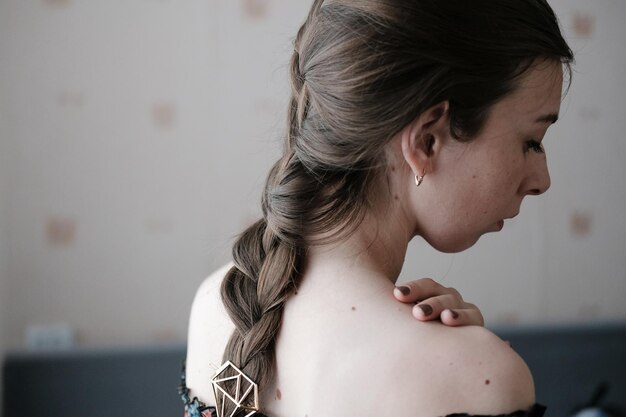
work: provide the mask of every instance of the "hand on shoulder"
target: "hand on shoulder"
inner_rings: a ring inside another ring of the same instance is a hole
[[[413,315],[417,320],[424,321],[439,320],[445,325],[454,327],[458,326],[473,325],[484,326],[484,320],[480,309],[474,304],[466,302],[458,291],[454,288],[444,286],[431,278],[423,278],[408,282],[394,288],[394,295],[398,301],[405,303],[415,303],[412,310]]]

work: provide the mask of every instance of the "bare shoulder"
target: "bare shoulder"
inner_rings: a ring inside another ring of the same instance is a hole
[[[418,322],[413,319],[410,306],[399,304],[390,297],[386,301],[357,308],[349,314],[349,325],[342,322],[326,320],[326,327],[336,327],[336,332],[315,347],[323,351],[323,366],[332,370],[332,381],[340,381],[341,390],[329,383],[318,389],[319,384],[307,388],[329,399],[328,404],[345,404],[342,415],[392,415],[398,417],[429,417],[460,413],[476,415],[491,415],[506,414],[530,408],[534,402],[534,386],[531,374],[523,359],[505,342],[489,330],[478,326],[448,327],[438,322]],[[376,401],[364,401],[363,395],[375,395]],[[329,412],[316,414],[333,415]]]
[[[529,368],[520,356],[505,342],[486,328],[475,326],[451,328],[435,323],[427,333],[428,340],[423,340],[424,334],[415,337],[420,344],[421,359],[409,351],[405,353],[405,360],[409,365],[403,375],[404,383],[426,396],[418,395],[421,399],[420,404],[406,404],[407,414],[415,416],[416,405],[427,415],[444,415],[452,413],[463,413],[488,415],[510,413],[518,410],[530,408],[535,401],[534,384]],[[423,410],[424,405],[431,410]]]
[[[463,397],[472,408],[471,412],[475,414],[496,413],[507,413],[531,407],[535,400],[534,384],[530,370],[522,358],[516,353],[512,347],[486,328],[475,326],[471,326],[463,329],[457,334],[450,335],[459,342],[456,346],[451,348],[450,356],[455,356],[461,361],[461,375],[458,388],[467,393]]]
[[[226,344],[234,327],[225,310],[221,300],[220,291],[221,282],[233,264],[226,264],[205,279],[198,289],[192,304],[189,322],[186,365],[187,375],[187,385],[193,396],[197,396],[201,401],[212,405],[214,401],[210,380],[216,369],[220,365],[223,352]]]

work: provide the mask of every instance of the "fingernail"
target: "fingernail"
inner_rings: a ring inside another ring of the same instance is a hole
[[[433,310],[431,306],[427,304],[422,304],[417,306],[420,307],[426,316],[429,316],[431,313],[432,315]]]
[[[400,287],[396,287],[404,296],[405,294],[405,296],[410,294],[410,288],[406,286],[398,286]]]
[[[452,314],[453,319],[455,319],[455,320],[459,318],[459,313],[458,313],[454,310],[450,309],[450,310]]]

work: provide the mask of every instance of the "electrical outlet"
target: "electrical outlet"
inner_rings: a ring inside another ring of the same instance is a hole
[[[27,349],[33,351],[54,351],[71,349],[74,345],[74,336],[73,331],[70,325],[66,323],[59,323],[47,325],[29,325],[26,330],[25,339],[25,344]]]

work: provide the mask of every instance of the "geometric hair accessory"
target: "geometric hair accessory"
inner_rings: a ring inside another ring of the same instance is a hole
[[[216,402],[218,417],[232,417],[237,411],[241,409],[249,413],[244,416],[249,417],[256,413],[259,409],[258,386],[239,369],[228,360],[218,369],[211,380]],[[230,402],[235,405],[233,412],[228,416],[224,416],[224,406],[226,402]],[[227,392],[227,385],[234,384],[234,392]],[[227,375],[222,375],[228,371]]]

